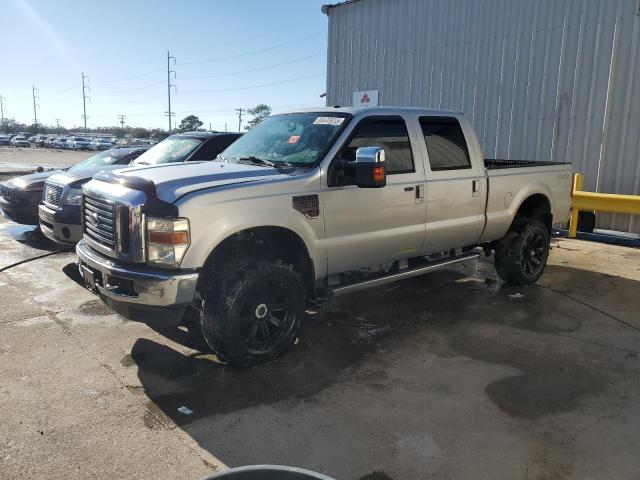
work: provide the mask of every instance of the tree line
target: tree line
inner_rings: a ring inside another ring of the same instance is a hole
[[[169,132],[164,129],[157,128],[151,129],[140,127],[123,126],[125,127],[109,126],[103,127],[87,128],[87,133],[103,134],[113,136],[130,136],[136,138],[155,138],[160,140],[168,136]],[[19,122],[12,118],[11,119],[5,118],[0,121],[0,132],[5,133],[9,133],[26,132],[32,134],[66,134],[71,131],[76,132],[81,131],[82,128],[69,129],[63,126],[52,126],[40,124],[33,124],[29,125]],[[251,129],[271,114],[271,107],[265,104],[258,104],[256,107],[247,109],[247,113],[252,116],[245,127],[245,131]],[[195,115],[189,115],[182,119],[177,128],[177,133],[200,130],[205,131],[202,127],[205,124]]]

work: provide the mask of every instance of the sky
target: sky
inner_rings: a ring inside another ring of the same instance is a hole
[[[82,74],[88,76],[87,127],[116,125],[119,114],[126,116],[125,125],[167,129],[167,50],[172,54],[171,69],[175,71],[171,99],[174,123],[193,113],[205,123],[204,128],[238,130],[237,108],[250,108],[260,103],[270,104],[274,112],[295,108],[323,106],[326,77],[327,18],[320,9],[327,0],[182,0],[176,1],[124,0],[0,0],[0,28],[4,44],[0,56],[0,94],[3,98],[5,116],[27,124],[34,123],[32,87],[36,87],[38,124],[55,125],[57,118],[67,128],[81,127],[83,123]]]

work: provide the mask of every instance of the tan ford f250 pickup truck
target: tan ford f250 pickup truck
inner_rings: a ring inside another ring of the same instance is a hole
[[[471,123],[461,113],[405,108],[382,107],[378,108],[324,108],[273,115],[241,137],[212,162],[137,167],[99,174],[83,187],[83,239],[77,246],[80,272],[89,288],[113,300],[160,307],[194,306],[199,311],[203,336],[220,358],[235,365],[252,366],[282,355],[296,339],[307,303],[413,276],[477,257],[481,246],[486,254],[494,253],[497,272],[506,282],[521,285],[536,282],[547,262],[552,224],[567,222],[570,211],[571,165],[536,161],[484,159]]]

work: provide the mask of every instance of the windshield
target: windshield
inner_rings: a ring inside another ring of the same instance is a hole
[[[126,154],[130,152],[125,152],[113,150],[108,150],[92,156],[68,169],[72,172],[88,168],[101,167],[111,165],[116,163]]]
[[[202,140],[193,138],[187,138],[174,136],[167,138],[144,153],[133,162],[134,165],[151,165],[167,163],[180,162],[185,161],[191,154],[202,142]]]
[[[332,144],[349,114],[329,112],[321,113],[300,113],[276,115],[267,118],[241,137],[225,150],[219,158],[232,161],[236,160],[249,159],[253,157],[275,163],[288,163],[296,165],[311,165],[318,161],[321,154]]]

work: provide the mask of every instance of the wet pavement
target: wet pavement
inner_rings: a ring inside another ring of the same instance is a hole
[[[0,268],[28,258],[36,258],[0,272],[0,379],[0,411],[4,420],[0,428],[0,477],[85,478],[92,474],[102,478],[198,478],[218,467],[263,463],[286,464],[320,471],[339,479],[504,479],[635,478],[640,465],[636,447],[640,442],[639,362],[640,338],[640,250],[556,238],[548,268],[537,286],[512,288],[498,282],[488,259],[336,299],[309,313],[298,343],[283,359],[255,369],[236,369],[220,364],[178,313],[108,305],[81,287],[72,253],[50,253],[31,231],[0,222]]]

